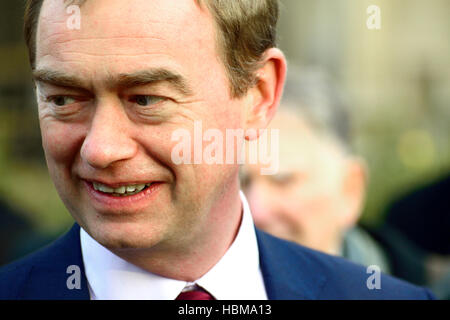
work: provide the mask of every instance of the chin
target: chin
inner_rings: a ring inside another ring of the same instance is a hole
[[[132,223],[125,223],[124,222],[113,224],[109,223],[107,224],[103,223],[97,224],[87,230],[86,231],[99,243],[103,246],[111,250],[130,249],[147,249],[153,247],[161,241],[160,233],[152,227],[146,228],[141,225],[136,226]]]

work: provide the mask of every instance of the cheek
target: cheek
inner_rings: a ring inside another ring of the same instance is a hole
[[[178,145],[183,145],[184,141],[183,139],[175,140],[173,139],[175,131],[181,128],[184,128],[183,124],[176,123],[174,124],[161,124],[157,126],[147,125],[147,124],[137,127],[138,129],[134,131],[132,139],[141,147],[140,153],[145,155],[148,158],[153,158],[164,166],[171,167],[175,166],[172,160],[172,151]]]
[[[83,140],[83,136],[81,128],[76,125],[53,121],[43,119],[45,120],[41,120],[41,130],[43,147],[48,164],[69,165],[72,163],[78,153]]]

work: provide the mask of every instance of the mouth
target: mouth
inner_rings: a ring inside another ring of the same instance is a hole
[[[126,197],[135,195],[144,191],[149,188],[157,182],[146,183],[144,184],[131,184],[123,185],[116,187],[108,186],[108,185],[93,181],[92,184],[93,189],[99,192],[115,197]]]
[[[92,204],[97,211],[103,213],[125,212],[132,213],[148,207],[152,202],[156,200],[164,183],[160,181],[146,182],[135,182],[111,184],[106,184],[96,181],[89,180],[84,180],[87,192],[90,197]]]

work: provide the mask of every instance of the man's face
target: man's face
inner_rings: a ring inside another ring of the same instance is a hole
[[[344,187],[345,159],[336,143],[316,134],[307,124],[304,120],[290,111],[277,114],[271,124],[271,128],[278,128],[280,133],[280,152],[279,156],[280,168],[278,173],[274,175],[259,175],[260,165],[247,165],[243,170],[247,196],[257,226],[275,235],[325,252],[334,253],[339,246],[341,234],[347,226],[343,225],[344,209],[348,204],[344,195]]]
[[[172,163],[171,152],[178,141],[172,141],[172,132],[181,128],[193,133],[194,121],[202,121],[203,130],[214,128],[222,130],[241,127],[241,101],[230,98],[228,79],[216,48],[214,24],[210,14],[191,0],[168,1],[164,0],[87,0],[81,8],[80,30],[68,28],[67,21],[70,17],[62,1],[46,0],[41,11],[37,35],[36,69],[39,116],[44,149],[50,174],[63,201],[77,222],[100,243],[111,248],[146,248],[158,245],[189,245],[213,224],[228,223],[216,214],[227,198],[227,192],[237,192],[237,165],[177,164]]]

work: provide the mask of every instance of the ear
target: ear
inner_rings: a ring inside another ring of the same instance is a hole
[[[363,159],[356,157],[352,157],[347,160],[343,178],[342,193],[344,204],[342,220],[343,226],[346,229],[353,227],[357,222],[361,214],[364,207],[368,177],[368,170],[365,162]]]
[[[258,138],[260,133],[260,129],[265,129],[268,125],[275,114],[281,99],[287,71],[287,63],[284,55],[278,48],[273,48],[266,50],[261,68],[257,69],[257,84],[248,90],[246,97],[246,113],[245,126],[246,132],[252,132],[256,134],[246,134],[245,138],[248,140],[253,140]]]

